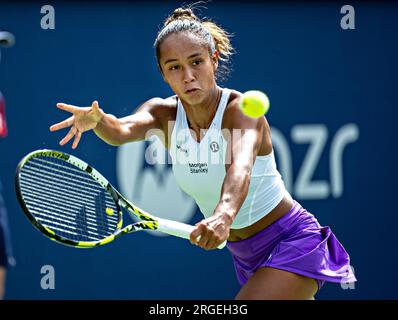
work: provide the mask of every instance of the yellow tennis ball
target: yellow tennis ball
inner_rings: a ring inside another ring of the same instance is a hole
[[[260,117],[267,113],[269,108],[270,104],[268,97],[263,92],[256,90],[251,90],[246,92],[242,95],[240,104],[240,108],[245,115],[249,117],[256,118]]]
[[[107,215],[113,215],[114,214],[114,210],[111,208],[107,207],[105,211]]]

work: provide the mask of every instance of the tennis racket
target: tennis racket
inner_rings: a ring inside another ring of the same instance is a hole
[[[15,183],[16,191],[19,202],[26,216],[37,229],[50,239],[62,244],[79,248],[91,248],[109,243],[124,234],[148,229],[187,239],[195,227],[175,221],[156,217],[144,211],[132,203],[118,192],[101,174],[88,164],[74,156],[62,152],[51,150],[37,150],[26,155],[20,162],[17,167]],[[123,227],[123,208],[129,213],[133,223]],[[226,245],[226,241],[217,248],[221,249]]]

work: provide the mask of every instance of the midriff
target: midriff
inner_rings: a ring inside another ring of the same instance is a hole
[[[286,195],[280,202],[273,210],[258,221],[250,226],[240,229],[230,229],[230,233],[228,241],[238,241],[243,240],[252,236],[264,229],[283,216],[290,211],[293,206],[293,201],[289,198]]]

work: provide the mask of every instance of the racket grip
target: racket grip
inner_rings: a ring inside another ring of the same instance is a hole
[[[158,228],[157,230],[168,234],[189,240],[191,232],[193,231],[195,227],[194,226],[179,222],[166,219],[157,218],[158,224]],[[222,249],[226,246],[226,241],[225,241],[219,245],[217,249]]]

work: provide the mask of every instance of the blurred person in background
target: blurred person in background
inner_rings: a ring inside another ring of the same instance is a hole
[[[8,267],[15,264],[15,261],[12,254],[10,238],[8,226],[7,213],[5,206],[5,202],[2,193],[2,184],[0,180],[0,300],[2,300],[4,296],[5,292],[6,274]],[[5,102],[2,94],[0,90],[0,138],[5,138],[7,134],[7,129],[5,113]],[[14,37],[11,33],[4,31],[0,31],[0,63],[1,61],[1,48],[7,47],[11,47],[14,43]]]

